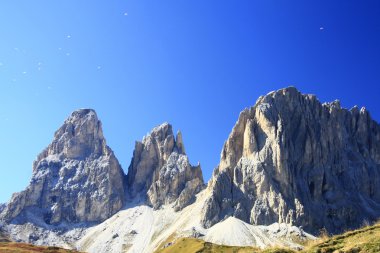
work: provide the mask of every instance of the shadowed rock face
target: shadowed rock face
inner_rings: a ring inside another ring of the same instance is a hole
[[[148,135],[143,138],[142,142],[136,142],[133,158],[128,170],[127,180],[131,196],[134,197],[138,195],[147,196],[149,202],[155,209],[165,204],[173,204],[176,210],[180,210],[195,200],[195,194],[202,189],[204,184],[200,165],[196,166],[191,166],[185,151],[181,134],[179,131],[175,139],[172,128],[169,123],[164,123],[151,131]]]
[[[88,109],[82,109],[72,113],[55,134],[53,142],[39,155],[33,165],[33,174],[29,186],[22,192],[14,194],[8,205],[2,214],[6,221],[10,221],[19,215],[24,216],[30,209],[35,214],[39,212],[47,223],[59,223],[63,221],[73,222],[96,221],[103,221],[121,209],[125,201],[124,175],[118,161],[104,139],[101,124],[94,110]]]
[[[0,243],[5,242],[10,242],[8,235],[7,236],[5,232],[1,230],[1,226],[0,228]]]
[[[304,227],[308,231],[315,232],[324,227],[329,231],[335,233],[345,229],[359,226],[365,221],[376,220],[380,215],[380,126],[372,120],[367,110],[355,107],[350,110],[342,109],[338,101],[322,104],[312,95],[304,95],[291,87],[260,97],[254,106],[241,112],[239,118],[222,150],[220,164],[215,170],[208,186],[212,193],[206,202],[203,214],[202,222],[207,228],[228,216],[234,216],[252,224],[270,224],[276,222],[285,222]]]

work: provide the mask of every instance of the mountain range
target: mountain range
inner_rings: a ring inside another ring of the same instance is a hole
[[[195,166],[190,164],[181,132],[174,134],[171,124],[165,123],[152,129],[142,140],[136,142],[131,162],[125,174],[111,148],[107,146],[102,129],[102,125],[93,109],[81,109],[73,112],[56,132],[50,145],[40,153],[34,163],[31,181],[24,191],[14,194],[6,205],[0,205],[0,228],[7,233],[12,240],[40,245],[57,246],[89,252],[151,252],[170,246],[178,238],[191,237],[222,245],[267,247],[276,245],[299,249],[302,241],[315,238],[321,229],[334,234],[376,221],[380,215],[380,125],[373,120],[365,108],[354,107],[350,110],[342,108],[338,100],[330,103],[321,103],[314,95],[302,94],[293,86],[261,96],[252,107],[243,110],[223,147],[219,165],[215,168],[211,179],[205,185],[200,164]]]

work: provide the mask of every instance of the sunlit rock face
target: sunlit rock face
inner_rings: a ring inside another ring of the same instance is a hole
[[[169,123],[166,123],[154,128],[148,135],[143,138],[142,142],[136,142],[131,165],[129,166],[127,179],[130,193],[132,197],[140,196],[147,197],[148,203],[155,208],[159,208],[163,205],[172,204],[176,210],[180,210],[195,200],[195,194],[199,192],[204,186],[200,165],[196,166],[191,165],[185,151],[181,133],[178,132],[176,138],[173,133],[172,127]]]
[[[202,222],[207,228],[231,215],[253,224],[271,224],[275,222],[285,222],[304,227],[306,231],[315,232],[322,228],[334,233],[349,228],[360,226],[366,221],[372,221],[380,218],[380,126],[372,120],[367,110],[355,107],[350,110],[341,108],[339,101],[321,104],[315,96],[302,94],[291,86],[259,98],[254,106],[242,111],[231,133],[222,150],[220,164],[215,170],[208,186],[211,193],[205,205]]]
[[[88,109],[83,109],[73,112],[56,133],[52,142],[37,158],[33,165],[33,174],[29,186],[22,192],[14,194],[8,205],[2,213],[2,217],[8,222],[17,217],[21,220],[28,220],[28,212],[41,216],[49,224],[59,223],[64,221],[71,222],[103,221],[121,209],[125,201],[125,191],[124,174],[112,150],[107,146],[103,135],[101,123],[98,119],[94,110]]]

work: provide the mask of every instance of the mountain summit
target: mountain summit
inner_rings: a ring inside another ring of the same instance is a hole
[[[208,187],[211,193],[206,203],[202,222],[207,228],[231,215],[249,223],[267,225],[277,222],[282,222],[302,226],[308,231],[315,232],[325,227],[329,232],[339,232],[345,229],[360,226],[363,222],[376,220],[380,215],[380,146],[380,126],[372,120],[367,110],[355,107],[350,110],[341,108],[339,101],[321,104],[315,96],[302,94],[294,86],[270,93],[258,99],[255,105],[241,112],[239,118],[222,150],[220,164],[215,170]]]
[[[181,132],[174,137],[171,124],[165,123],[153,129],[141,142],[137,142],[131,164],[126,176],[112,150],[106,145],[106,141],[103,135],[102,125],[93,109],[81,109],[73,112],[60,128],[56,132],[52,142],[37,158],[33,165],[33,174],[29,186],[22,192],[14,194],[10,202],[5,208],[1,206],[1,218],[9,223],[16,218],[19,223],[27,222],[31,216],[37,216],[48,224],[57,224],[63,222],[75,223],[86,222],[100,222],[110,217],[135,197],[143,197],[147,203],[157,209],[166,204],[173,204],[176,210],[180,210],[194,201],[195,194],[205,187],[200,166],[191,166],[185,151]]]
[[[255,105],[242,111],[222,150],[220,162],[206,188],[200,165],[194,166],[190,164],[181,132],[174,134],[171,124],[164,123],[154,128],[140,141],[136,141],[132,159],[126,176],[113,152],[106,144],[101,125],[94,110],[84,109],[75,111],[56,132],[53,141],[37,158],[33,165],[33,174],[29,185],[23,192],[14,194],[7,206],[0,205],[0,227],[12,240],[42,245],[51,245],[77,249],[89,252],[153,252],[164,245],[173,244],[180,237],[194,237],[208,242],[237,246],[252,246],[259,247],[276,246],[298,248],[303,247],[295,242],[316,238],[311,234],[318,234],[323,227],[330,233],[335,233],[377,220],[380,215],[380,127],[370,116],[366,108],[353,107],[350,111],[341,107],[339,101],[321,104],[314,95],[301,94],[294,86],[266,94],[259,98]]]
[[[26,213],[39,214],[47,224],[58,223],[63,221],[72,222],[95,221],[103,221],[121,209],[125,202],[125,194],[123,172],[113,152],[106,144],[102,130],[102,126],[94,110],[88,109],[75,110],[71,115],[57,131],[51,144],[39,155],[33,165],[33,174],[29,186],[23,192],[14,194],[3,213],[4,218],[9,221],[18,216],[27,217]]]
[[[202,173],[200,165],[196,166],[191,166],[185,151],[181,132],[177,133],[176,137],[174,137],[172,127],[169,123],[165,123],[154,128],[148,135],[143,138],[142,142],[136,142],[131,165],[129,166],[127,179],[130,193],[133,197],[140,193],[147,194],[148,202],[155,208],[159,208],[161,205],[174,203],[175,210],[180,210],[195,200],[195,194],[199,192],[204,186]]]

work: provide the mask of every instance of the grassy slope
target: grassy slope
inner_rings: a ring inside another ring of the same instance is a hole
[[[380,252],[380,224],[366,227],[360,229],[344,233],[344,234],[318,240],[305,247],[305,249],[298,253],[376,253]],[[201,240],[192,238],[182,238],[177,240],[174,244],[166,248],[162,248],[155,253],[175,253],[179,252],[184,253],[215,253],[217,252],[232,253],[296,253],[296,251],[285,249],[271,249],[261,250],[256,248],[244,247],[232,247],[217,245],[205,242]]]
[[[346,233],[329,238],[327,238],[308,247],[304,252],[311,253],[330,253],[334,252],[361,253],[376,253],[380,252],[380,223],[372,226],[368,226],[357,230],[346,232]]]
[[[0,252],[3,253],[73,253],[78,251],[68,250],[63,249],[56,247],[48,247],[36,246],[29,244],[20,243],[8,242],[0,242]]]
[[[177,252],[186,253],[212,253],[216,252],[231,253],[286,253],[293,253],[293,251],[289,250],[274,249],[262,250],[256,248],[250,247],[238,247],[226,246],[218,245],[206,242],[205,241],[193,238],[180,238],[172,245],[168,247],[160,249],[155,253],[179,253]]]

